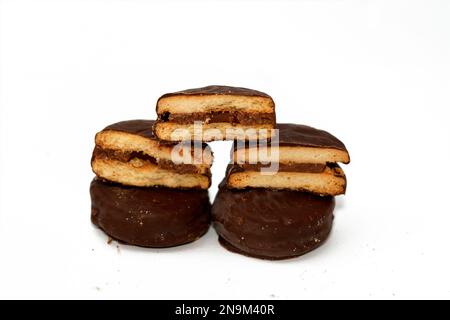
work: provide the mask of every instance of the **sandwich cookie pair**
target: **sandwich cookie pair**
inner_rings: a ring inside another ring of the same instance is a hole
[[[201,88],[192,89],[166,94],[158,99],[156,110],[158,117],[155,127],[155,133],[159,138],[170,141],[201,140],[206,142],[217,140],[232,140],[237,139],[244,140],[254,138],[259,139],[270,138],[276,122],[275,113],[275,105],[273,99],[265,93],[251,89],[226,86],[210,86]],[[250,138],[246,136],[247,132],[252,135]]]
[[[225,179],[220,187],[212,208],[212,215],[214,226],[219,236],[220,243],[229,250],[253,257],[276,260],[296,257],[304,254],[320,246],[327,238],[331,230],[335,203],[334,196],[344,194],[346,189],[346,180],[344,172],[337,163],[350,163],[350,158],[345,146],[342,142],[328,132],[303,125],[291,124],[278,124],[276,136],[265,144],[235,142],[232,151],[232,163],[228,166]]]
[[[91,166],[96,176],[90,186],[92,208],[91,221],[112,238],[128,244],[147,247],[171,247],[194,241],[207,232],[210,224],[210,203],[208,194],[211,178],[212,153],[206,144],[201,144],[197,151],[193,145],[161,141],[153,133],[154,120],[131,120],[117,123],[109,126],[96,134]]]

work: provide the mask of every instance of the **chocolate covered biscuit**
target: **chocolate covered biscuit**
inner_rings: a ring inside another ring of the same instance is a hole
[[[320,246],[327,238],[332,228],[333,214],[335,203],[334,197],[330,196],[323,197],[303,192],[287,190],[253,189],[242,190],[230,189],[222,182],[212,207],[212,217],[213,225],[217,232],[222,245],[231,251],[258,258],[275,260],[291,258],[302,255]]]
[[[270,137],[273,133],[271,129],[275,128],[275,105],[271,97],[265,93],[250,89],[225,86],[210,86],[196,89],[191,89],[163,95],[158,100],[156,109],[158,117],[155,127],[155,134],[161,139],[171,141],[196,140],[208,141],[217,140],[247,139],[247,140]],[[201,124],[202,128],[194,127],[194,123]],[[249,135],[244,131],[248,129],[252,130]]]
[[[162,186],[174,188],[193,188],[206,189],[210,186],[211,178],[210,168],[212,164],[212,153],[206,144],[201,144],[197,146],[193,144],[179,144],[159,140],[153,133],[152,128],[154,124],[154,120],[132,120],[121,122],[108,126],[96,135],[95,140],[96,145],[93,154],[91,163],[94,173],[101,178],[126,185],[146,187],[157,186]]]
[[[208,231],[210,220],[210,204],[207,190],[181,190],[165,188],[146,188],[125,186],[95,179],[91,182],[90,191],[92,204],[91,221],[112,238],[128,244],[146,247],[154,247],[158,248],[175,246],[191,242],[199,238]]]
[[[230,188],[258,188],[285,189],[306,191],[322,195],[337,195],[345,193],[346,187],[346,178],[344,172],[336,162],[349,163],[350,159],[347,149],[341,141],[329,133],[325,131],[302,125],[292,124],[277,124],[278,132],[272,140],[264,144],[243,143],[242,141],[235,141],[232,152],[233,164],[227,168],[227,183]]]

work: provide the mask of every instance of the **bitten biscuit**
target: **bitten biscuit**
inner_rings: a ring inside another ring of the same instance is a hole
[[[304,254],[320,246],[327,238],[332,228],[333,214],[335,203],[334,197],[329,196],[323,197],[304,192],[287,190],[251,189],[241,190],[229,189],[222,183],[217,194],[212,207],[212,217],[213,225],[219,236],[220,243],[227,249],[233,252],[257,258],[276,260],[296,257]]]
[[[273,134],[272,130],[275,126],[275,105],[271,97],[265,93],[250,89],[225,86],[210,86],[202,88],[193,89],[166,94],[159,98],[156,109],[158,116],[154,129],[156,136],[163,140],[173,141],[196,140],[208,141],[219,140],[231,140],[235,139],[250,140],[261,138],[270,138]],[[201,128],[197,125],[201,123]]]
[[[165,188],[144,188],[125,186],[94,179],[91,184],[90,191],[92,207],[91,216],[92,222],[112,238],[128,244],[146,247],[159,247],[157,248],[176,246],[194,241],[207,232],[210,222],[210,204],[207,190],[181,190]]]
[[[350,157],[344,144],[337,138],[325,131],[302,125],[292,124],[277,124],[278,131],[272,140],[264,144],[243,143],[242,141],[235,141],[232,151],[232,157],[234,165],[230,166],[227,171],[227,183],[230,188],[261,188],[301,190],[323,195],[335,195],[344,194],[346,189],[346,178],[344,172],[336,163],[350,163]],[[263,172],[271,172],[272,174],[263,174]]]
[[[101,178],[126,185],[143,187],[160,186],[175,188],[193,188],[206,189],[210,186],[211,180],[210,168],[212,164],[212,152],[206,144],[194,145],[196,144],[178,144],[161,141],[153,135],[152,127],[155,121],[149,120],[132,120],[117,123],[109,126],[97,134],[95,139],[96,145],[93,154],[91,163],[94,173]]]

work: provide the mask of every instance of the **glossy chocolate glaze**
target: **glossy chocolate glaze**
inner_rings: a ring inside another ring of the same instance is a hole
[[[291,146],[325,148],[332,148],[348,152],[345,146],[338,138],[323,130],[316,129],[310,126],[287,123],[278,123],[275,128],[279,130],[278,132],[279,146]],[[245,146],[238,143],[234,142],[234,150],[244,147],[248,147],[248,142]]]
[[[332,148],[347,151],[345,145],[337,138],[331,134],[323,130],[316,129],[312,127],[304,125],[286,123],[277,124],[277,129],[279,129],[279,144],[285,146],[302,146],[324,148]]]
[[[228,95],[245,96],[258,97],[271,98],[269,95],[263,92],[251,89],[241,87],[237,87],[217,85],[213,85],[204,87],[199,88],[189,89],[171,93],[167,93],[161,96],[158,101],[163,98],[174,96],[192,96],[215,95]]]
[[[138,135],[150,139],[155,140],[159,140],[153,133],[153,126],[156,120],[127,120],[129,121],[124,121],[112,124],[104,128],[102,131],[110,130],[123,132]]]
[[[274,260],[292,258],[306,253],[320,246],[327,238],[332,228],[333,214],[335,203],[334,197],[329,196],[323,197],[304,192],[292,191],[277,191],[265,189],[232,190],[226,188],[224,183],[222,182],[212,207],[212,219],[214,227],[222,239],[221,243],[229,250],[254,257]]]
[[[128,244],[146,247],[171,247],[191,242],[197,239],[207,232],[210,222],[210,204],[207,190],[183,190],[164,188],[144,188],[124,186],[103,181],[96,178],[91,182],[90,190],[92,207],[91,218],[92,222],[113,238]]]

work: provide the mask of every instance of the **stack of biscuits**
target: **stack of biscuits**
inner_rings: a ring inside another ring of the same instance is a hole
[[[329,133],[306,126],[294,124],[276,124],[274,100],[265,93],[250,89],[224,86],[210,86],[165,94],[159,98],[156,105],[157,120],[137,120],[120,122],[107,127],[97,134],[91,164],[96,177],[91,183],[92,221],[112,238],[129,244],[148,247],[169,247],[194,241],[205,234],[212,220],[222,245],[231,251],[249,256],[266,259],[285,259],[301,255],[319,246],[327,237],[331,230],[334,206],[334,196],[346,193],[346,176],[337,163],[350,163],[349,155],[343,143]],[[209,201],[207,190],[211,183],[212,153],[207,141],[232,140],[231,160],[212,206]]]

